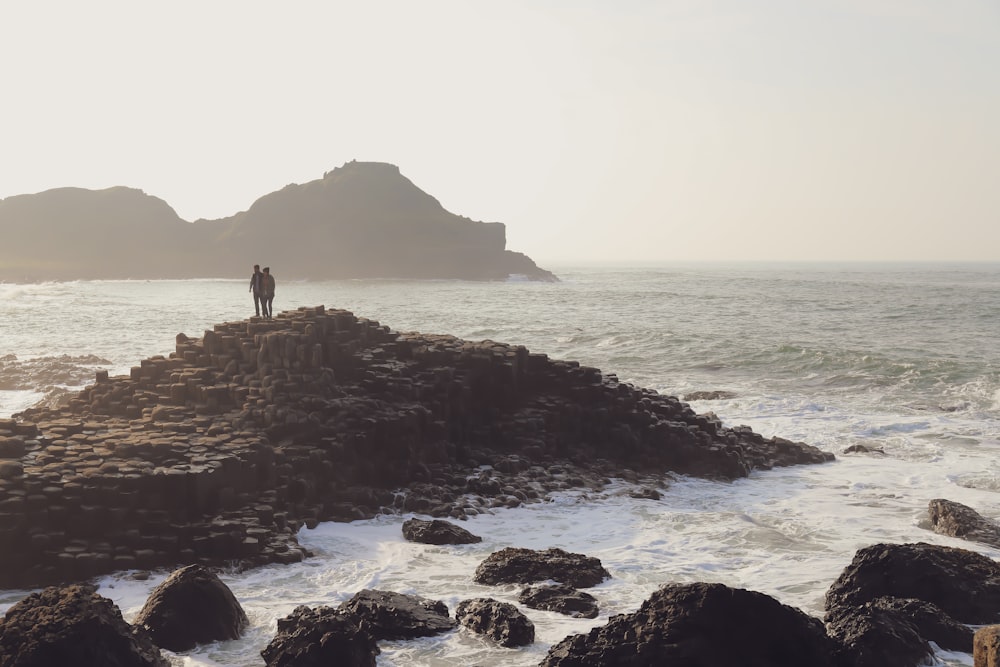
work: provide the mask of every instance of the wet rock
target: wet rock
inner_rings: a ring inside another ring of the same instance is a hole
[[[276,635],[261,652],[267,667],[329,667],[333,665],[343,665],[353,667],[376,667],[376,656],[380,653],[375,639],[362,619],[349,611],[322,606],[314,609],[299,605],[286,617],[278,621]]]
[[[994,623],[1000,620],[1000,563],[980,554],[963,549],[922,543],[905,544],[878,544],[859,550],[852,561],[827,591],[825,604],[828,615],[841,607],[857,607],[881,597],[912,598],[934,604],[958,622],[972,624]]]
[[[133,628],[123,618],[120,611],[112,601],[97,594],[95,587],[88,585],[72,585],[64,587],[50,587],[30,595],[10,608],[0,624],[0,664],[4,667],[53,667],[63,665],[74,665],[86,667],[169,667],[169,662],[141,629]]]
[[[598,603],[594,596],[564,584],[545,584],[529,587],[521,591],[518,596],[518,601],[530,608],[549,611],[554,611],[568,616],[584,618],[596,618],[599,613]]]
[[[1000,525],[983,517],[973,509],[969,507],[956,502],[944,499],[934,499],[929,502],[928,510],[930,521],[935,532],[945,535],[982,543],[995,547],[1000,547]]]
[[[885,451],[880,448],[873,448],[860,444],[856,444],[847,447],[843,450],[845,454],[877,454],[884,455]]]
[[[482,541],[482,538],[473,534],[467,530],[450,522],[438,519],[430,520],[424,520],[413,518],[404,522],[402,528],[403,535],[408,541],[436,545],[444,545],[449,544],[454,545],[478,543]]]
[[[721,584],[668,584],[651,595],[635,613],[612,616],[606,625],[595,628],[588,633],[568,637],[551,648],[539,667],[578,667],[594,665],[613,665],[617,667],[641,667],[649,665],[683,665],[687,667],[716,667],[720,665],[739,665],[743,667],[773,667],[779,665],[808,665],[812,667],[835,667],[834,656],[837,646],[828,636],[820,621],[758,592],[730,588]]]
[[[418,596],[393,592],[365,589],[356,594],[349,600],[340,605],[339,609],[347,611],[364,620],[367,627],[376,639],[410,639],[434,635],[454,629],[457,622],[450,617],[447,606],[442,601],[435,601]]]
[[[200,565],[190,565],[174,572],[154,589],[133,622],[145,628],[158,646],[173,651],[185,651],[207,642],[238,639],[248,624],[248,619],[239,602],[228,587],[212,572]]]
[[[482,561],[475,571],[474,580],[480,584],[529,583],[552,580],[566,584],[576,588],[586,588],[595,586],[611,576],[598,559],[580,554],[570,553],[558,548],[552,548],[541,551],[523,548],[508,547],[492,554]]]
[[[914,624],[902,615],[872,602],[867,602],[857,607],[839,607],[827,615],[828,633],[840,644],[837,653],[840,664],[856,667],[882,667],[889,665],[900,667],[913,667],[930,663],[933,657],[933,651],[927,640],[923,638]]]
[[[713,390],[709,391],[698,391],[692,392],[683,396],[683,401],[694,401],[717,400],[721,400],[734,398],[737,396],[734,392],[723,390]]]
[[[477,598],[460,602],[456,609],[456,618],[461,625],[487,637],[498,644],[508,648],[528,645],[534,642],[535,632],[533,623],[514,605],[488,598]]]
[[[935,605],[921,600],[897,598],[881,597],[869,603],[875,607],[894,613],[912,624],[922,638],[932,641],[945,650],[967,652],[973,641],[973,630],[967,625],[956,621]]]

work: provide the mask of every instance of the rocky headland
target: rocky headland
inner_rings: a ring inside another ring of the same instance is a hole
[[[247,567],[270,562],[296,562],[309,555],[295,541],[299,528],[323,521],[354,520],[388,512],[411,512],[460,519],[496,508],[540,501],[551,492],[575,487],[600,488],[612,477],[667,483],[663,476],[680,473],[729,481],[769,467],[830,461],[833,456],[806,444],[761,436],[747,427],[725,427],[713,414],[697,414],[682,400],[625,383],[601,370],[531,352],[522,346],[488,341],[471,342],[447,335],[396,332],[378,322],[321,306],[284,312],[268,322],[259,318],[219,324],[199,338],[178,334],[174,353],[144,360],[126,376],[110,377],[104,372],[62,408],[31,408],[0,424],[0,587],[15,588],[83,580],[107,572],[191,564]]]
[[[279,280],[316,280],[350,278],[505,280],[514,275],[532,280],[553,281],[557,278],[524,254],[506,249],[506,227],[500,222],[480,222],[446,211],[437,199],[419,189],[393,164],[352,161],[306,184],[292,184],[259,198],[246,210],[224,219],[184,221],[166,202],[137,189],[119,186],[101,190],[65,187],[34,194],[16,195],[0,200],[0,281],[27,282],[51,280],[236,278],[250,275],[252,264],[270,265]]]

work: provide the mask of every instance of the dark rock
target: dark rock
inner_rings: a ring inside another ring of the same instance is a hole
[[[365,589],[356,594],[349,600],[340,605],[340,609],[350,612],[365,621],[369,630],[376,639],[409,639],[434,635],[454,629],[457,622],[449,616],[448,608],[443,602],[431,600],[418,596],[392,592]]]
[[[928,508],[930,521],[935,532],[945,535],[982,543],[995,547],[1000,547],[1000,525],[983,517],[973,509],[969,507],[956,502],[944,499],[934,499],[929,502]]]
[[[867,446],[859,444],[855,444],[847,447],[844,451],[844,453],[870,453],[884,455],[885,453],[883,449],[879,448],[871,448]]]
[[[836,654],[841,664],[851,667],[883,667],[887,665],[898,667],[913,667],[931,662],[933,651],[926,639],[921,636],[915,625],[901,614],[872,602],[867,602],[858,607],[844,606],[827,615],[828,632],[840,645]]]
[[[544,584],[526,588],[519,593],[518,601],[530,608],[556,612],[573,617],[588,618],[596,618],[599,613],[599,609],[596,598],[585,592],[577,590],[571,586],[563,584]]]
[[[535,632],[533,623],[514,605],[487,598],[477,598],[460,602],[456,609],[456,618],[461,625],[489,638],[500,645],[508,648],[528,645],[534,642]]]
[[[436,519],[430,521],[413,518],[404,522],[402,528],[403,535],[408,541],[436,545],[444,545],[449,544],[454,545],[478,543],[482,541],[482,538],[473,534],[467,530],[447,521]]]
[[[376,667],[376,657],[380,652],[375,639],[362,619],[349,611],[322,606],[314,609],[299,605],[290,615],[278,621],[276,635],[261,652],[267,667],[329,667],[333,665],[342,665],[346,667]]]
[[[892,612],[910,622],[922,638],[932,641],[945,650],[967,652],[972,645],[974,633],[968,625],[956,621],[938,607],[928,602],[912,599],[881,597],[869,604],[877,608]]]
[[[652,665],[682,665],[686,667],[717,667],[721,665],[739,665],[745,667],[803,666],[818,667],[835,667],[834,656],[837,646],[828,636],[820,621],[760,593],[716,584],[668,584],[651,595],[635,613],[613,616],[606,624],[587,633],[568,637],[551,648],[539,667],[646,667]]]
[[[0,622],[0,667],[55,667],[65,665],[84,667],[169,667],[169,662],[141,629],[131,627],[123,618],[119,609],[112,601],[97,594],[95,587],[88,585],[72,585],[65,587],[51,587],[30,595],[11,607]]]
[[[683,401],[697,401],[732,399],[737,396],[734,392],[723,390],[712,390],[710,391],[698,391],[692,392],[683,396]]]
[[[523,548],[508,547],[490,555],[477,567],[474,577],[475,582],[483,584],[526,583],[553,580],[578,588],[585,588],[595,586],[611,576],[598,559],[580,554],[570,553],[558,548],[552,548],[542,551]]]
[[[932,603],[957,621],[970,624],[994,623],[1000,620],[1000,564],[985,556],[967,550],[923,543],[906,544],[878,544],[859,550],[850,564],[827,591],[825,603],[828,614],[841,607],[859,606],[881,597],[912,598]]]
[[[135,625],[144,627],[158,646],[173,651],[185,651],[207,642],[238,639],[249,621],[239,602],[228,587],[212,572],[200,565],[191,565],[175,571],[154,589],[134,621]]]

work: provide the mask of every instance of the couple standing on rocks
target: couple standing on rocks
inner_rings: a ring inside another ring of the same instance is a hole
[[[268,267],[264,267],[263,272],[261,270],[259,264],[255,264],[248,292],[252,290],[256,314],[259,317],[263,308],[265,319],[272,319],[273,311],[272,307],[275,291],[275,280]]]

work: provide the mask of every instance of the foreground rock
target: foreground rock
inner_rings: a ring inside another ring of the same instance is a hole
[[[185,651],[207,642],[238,639],[249,621],[239,602],[228,587],[213,573],[202,566],[192,565],[176,571],[154,589],[134,621],[135,625],[145,628],[157,646],[173,651]]]
[[[1000,621],[1000,563],[977,553],[961,549],[923,543],[907,544],[878,544],[859,550],[853,560],[827,591],[825,600],[828,618],[842,608],[858,607],[881,597],[915,599],[933,604],[956,621],[967,624],[988,624]]]
[[[1000,625],[993,625],[981,628],[975,632],[973,656],[974,660],[974,667],[1000,667]]]
[[[812,667],[835,667],[836,644],[828,636],[820,621],[760,593],[713,584],[669,584],[655,592],[635,613],[613,616],[607,624],[584,634],[571,636],[551,648],[540,667],[640,667],[648,665],[683,665],[687,667],[716,667],[722,665],[739,665],[743,667],[774,667],[778,665],[808,665]]]
[[[858,607],[839,607],[827,615],[827,628],[829,633],[839,644],[837,655],[840,664],[852,667],[882,667],[889,665],[900,667],[915,667],[933,662],[933,650],[916,626],[907,617],[875,602],[867,602]]]
[[[363,619],[346,610],[321,607],[314,609],[299,605],[290,615],[278,621],[276,635],[261,652],[267,667],[329,667],[334,664],[354,667],[375,667],[377,655],[381,652],[374,637],[368,629]]]
[[[510,648],[529,645],[534,642],[535,632],[533,623],[521,612],[514,605],[488,598],[477,598],[460,602],[456,610],[456,617],[461,625],[487,637],[501,646]]]
[[[169,663],[144,632],[131,626],[123,619],[120,611],[112,601],[97,594],[94,586],[74,585],[63,588],[51,587],[30,595],[10,608],[0,623],[0,667],[52,667],[64,665],[87,667],[169,667]]]
[[[929,502],[928,512],[931,523],[935,532],[945,535],[978,542],[1000,548],[1000,525],[983,517],[973,509],[969,507],[956,502],[944,499],[934,499]]]
[[[482,541],[482,538],[473,534],[467,530],[449,522],[437,519],[429,521],[414,518],[404,522],[402,528],[403,536],[409,541],[437,545],[457,545],[478,543]]]
[[[585,592],[576,590],[571,586],[563,584],[545,584],[526,588],[518,594],[518,601],[530,608],[557,612],[568,616],[584,618],[596,618],[599,613],[599,609],[596,598]]]
[[[283,313],[268,321],[253,319],[217,325],[200,339],[178,334],[175,353],[144,360],[125,377],[98,372],[95,384],[71,398],[67,407],[30,409],[0,424],[3,458],[0,467],[0,588],[30,588],[49,583],[82,580],[111,571],[187,565],[250,567],[272,562],[294,563],[309,555],[295,539],[301,525],[369,518],[381,513],[419,513],[438,518],[460,518],[543,500],[548,494],[574,488],[602,488],[613,476],[664,488],[663,476],[684,473],[729,481],[772,466],[825,462],[833,457],[805,444],[760,436],[747,427],[726,428],[714,415],[698,415],[683,401],[620,382],[615,376],[568,361],[553,360],[517,345],[466,341],[450,336],[394,332],[377,322],[320,306]]]
[[[525,548],[508,547],[489,555],[477,568],[474,575],[474,581],[482,584],[529,583],[552,580],[569,585],[575,588],[585,588],[595,586],[611,576],[609,572],[602,566],[599,559],[569,552],[556,548],[539,551]]]
[[[448,608],[443,602],[431,600],[418,596],[386,591],[380,591],[367,589],[361,591],[340,606],[341,610],[348,612],[364,621],[366,627],[376,639],[410,639],[435,635],[454,629],[458,623],[449,616]]]

